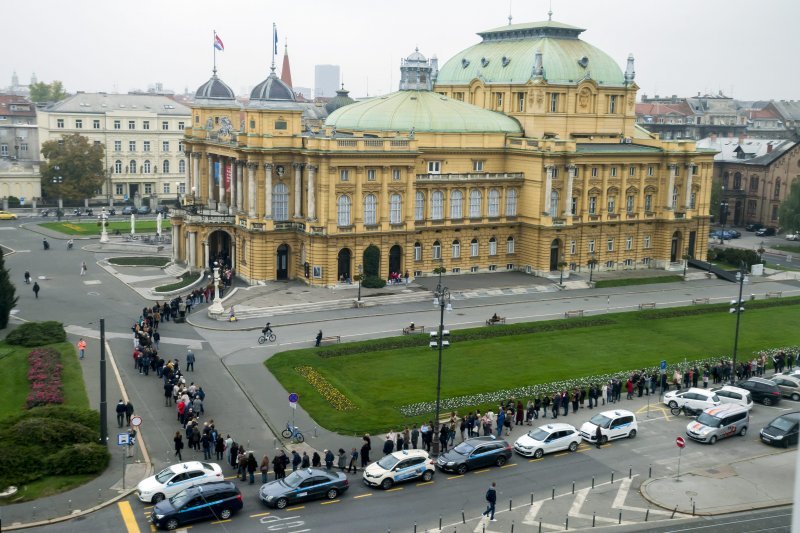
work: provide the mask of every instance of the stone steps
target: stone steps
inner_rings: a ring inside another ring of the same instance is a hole
[[[188,270],[186,267],[181,265],[177,263],[169,263],[164,269],[164,274],[175,277],[179,277]]]

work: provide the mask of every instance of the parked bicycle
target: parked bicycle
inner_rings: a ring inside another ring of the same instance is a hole
[[[686,416],[693,417],[693,418],[698,416],[703,413],[703,409],[693,409],[689,407],[685,406],[676,406],[670,408],[671,414],[675,416],[682,414]]]
[[[294,426],[287,421],[286,428],[282,432],[282,437],[288,439],[290,438],[294,441],[300,443],[304,441],[304,436],[300,431],[298,427]]]

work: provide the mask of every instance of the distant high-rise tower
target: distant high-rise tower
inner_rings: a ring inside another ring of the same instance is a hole
[[[281,75],[281,79],[285,84],[291,88],[293,86],[290,66],[288,52],[288,44],[285,44],[284,56],[283,61]]]
[[[340,80],[340,67],[337,65],[315,65],[315,76],[314,97],[331,97],[335,96],[336,92],[339,88]]]

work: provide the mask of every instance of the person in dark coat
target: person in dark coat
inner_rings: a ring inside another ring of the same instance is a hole
[[[234,441],[230,449],[229,458],[229,463],[233,468],[237,468],[238,464],[239,445]]]
[[[301,461],[301,468],[305,469],[310,467],[310,459],[307,453],[304,450],[303,455]]]
[[[393,452],[394,448],[394,442],[392,438],[391,439],[389,435],[387,435],[383,445],[383,451],[384,455],[387,455]]]
[[[126,422],[129,426],[130,424],[131,418],[134,413],[134,407],[133,405],[129,400],[126,404],[126,412],[125,410],[126,418]]]
[[[225,449],[225,442],[222,436],[218,434],[215,444],[215,451],[217,460],[223,460],[224,453]]]
[[[248,454],[246,466],[247,472],[249,476],[249,484],[254,484],[254,473],[258,467],[258,463],[252,452]]]
[[[285,470],[284,463],[278,452],[277,450],[272,462],[273,466],[273,470],[275,474],[275,479],[281,479],[285,477]]]
[[[325,467],[328,471],[332,470],[333,465],[335,457],[331,450],[326,449],[325,451],[324,449],[324,455]]]
[[[371,449],[371,443],[368,435],[365,435],[362,440],[362,446],[360,450],[360,454],[361,464],[362,468],[366,467],[369,462],[369,456]]]
[[[291,462],[293,471],[296,471],[297,469],[300,465],[302,461],[302,460],[300,456],[296,450],[292,450],[292,458]]]
[[[602,435],[602,431],[600,426],[598,425],[596,429],[596,436],[595,434],[596,440],[596,446],[598,449],[601,448]]]
[[[440,453],[443,453],[447,451],[447,445],[449,438],[449,429],[447,424],[441,424],[440,429],[439,437],[440,447]],[[502,431],[502,425],[501,428]]]
[[[312,456],[312,467],[320,467],[321,465],[321,458],[318,452],[315,451]]]
[[[556,392],[553,397],[552,402],[552,410],[553,414],[552,418],[555,419],[558,417],[560,407],[561,399],[561,395],[557,392]]]

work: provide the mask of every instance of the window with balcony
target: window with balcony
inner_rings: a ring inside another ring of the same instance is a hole
[[[287,185],[282,183],[279,183],[273,186],[273,203],[272,207],[273,211],[273,216],[275,221],[285,221],[289,219],[289,212],[288,208],[289,202],[289,193]]]
[[[137,164],[136,160],[131,160],[129,163],[129,173],[136,173],[137,168]]]
[[[118,174],[122,173],[122,161],[120,160],[116,160],[114,164],[114,173]]]
[[[551,193],[550,202],[550,206],[549,211],[551,216],[555,217],[558,215],[559,195],[558,191],[554,190]]]
[[[597,196],[590,196],[589,199],[589,203],[588,207],[589,215],[596,215],[597,213]]]
[[[476,189],[472,189],[470,192],[469,217],[472,219],[476,219],[481,217],[481,194],[480,190]]]
[[[607,206],[607,210],[609,214],[612,214],[616,212],[616,197],[614,196],[610,196],[608,197]]]
[[[678,204],[679,190],[678,186],[675,186],[673,190],[671,207],[675,208]]]
[[[696,191],[692,191],[690,195],[690,209],[696,209],[697,192]]]
[[[435,191],[432,193],[431,204],[431,220],[442,220],[444,217],[444,210],[443,212],[444,205],[444,195],[442,191]]]
[[[635,204],[634,203],[635,199],[634,195],[627,195],[626,200],[626,212],[629,213],[633,213],[634,211]]]
[[[151,163],[149,160],[145,160],[142,167],[142,172],[145,173],[150,173],[151,171]]]
[[[645,201],[645,212],[649,212],[648,213],[652,212],[652,194],[646,194],[644,199]]]

